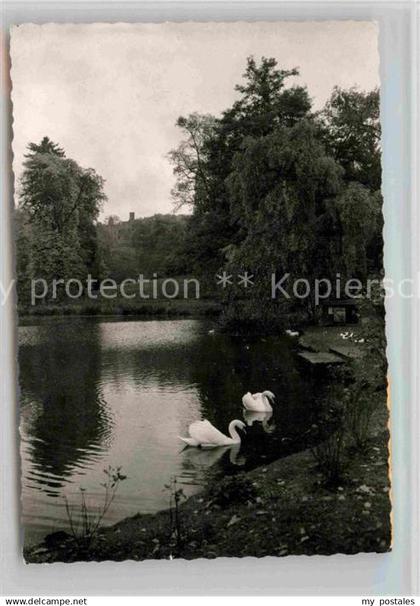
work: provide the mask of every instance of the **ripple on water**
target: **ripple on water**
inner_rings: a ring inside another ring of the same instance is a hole
[[[210,469],[221,474],[251,468],[307,446],[301,437],[313,421],[312,392],[299,373],[289,342],[281,339],[243,340],[221,335],[208,335],[209,322],[200,320],[104,321],[97,318],[61,318],[21,327],[19,331],[19,365],[21,396],[21,432],[23,520],[29,538],[68,526],[64,497],[68,499],[77,520],[80,503],[80,487],[84,488],[92,509],[100,509],[103,498],[100,485],[104,480],[104,467],[121,465],[127,478],[122,484],[104,522],[111,523],[138,512],[154,512],[169,506],[169,493],[165,487],[175,476],[187,495],[200,491],[208,480]],[[264,431],[261,422],[253,422],[239,451],[184,449],[177,436],[185,435],[192,420],[207,418],[225,433],[230,420],[242,417],[241,397],[247,391],[261,391],[262,387],[278,394],[279,404],[274,413],[272,433]]]

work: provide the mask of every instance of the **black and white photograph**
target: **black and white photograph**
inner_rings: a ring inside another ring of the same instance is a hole
[[[13,120],[14,230],[18,352],[22,554],[27,563],[181,559],[381,553],[392,550],[390,440],[385,300],[395,286],[384,280],[381,141],[378,25],[372,21],[323,21],[49,24],[24,24],[11,28],[11,93]]]

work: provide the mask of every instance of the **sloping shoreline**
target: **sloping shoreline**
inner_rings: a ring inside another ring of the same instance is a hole
[[[371,420],[368,444],[363,452],[349,449],[343,479],[338,485],[327,487],[322,470],[310,449],[286,457],[242,474],[244,486],[252,488],[251,498],[235,496],[235,491],[220,504],[211,491],[205,491],[179,504],[178,532],[174,532],[174,511],[166,510],[153,514],[141,514],[125,519],[110,527],[102,528],[89,548],[83,548],[68,534],[60,532],[47,536],[42,543],[24,550],[25,562],[33,563],[118,560],[172,559],[178,557],[186,559],[224,557],[307,555],[353,554],[360,552],[387,552],[391,544],[391,512],[389,472],[389,450],[388,410],[383,388],[380,384],[375,392],[377,404]],[[299,340],[299,346],[311,347],[315,351],[325,351],[343,341],[338,328],[316,328],[307,331]],[[366,344],[360,343],[355,346],[365,357],[366,363],[373,366],[377,361],[368,354]],[[361,336],[364,327],[358,326],[356,332]]]
[[[247,473],[258,495],[255,499],[244,502],[233,502],[225,507],[216,504],[208,493],[202,493],[191,497],[180,506],[181,546],[177,547],[171,528],[170,510],[127,518],[110,527],[101,529],[95,542],[88,550],[81,549],[68,534],[57,533],[46,538],[43,543],[25,550],[25,561],[31,563],[120,560],[170,559],[177,557],[188,559],[198,558],[264,556],[353,554],[360,552],[385,552],[390,549],[391,533],[389,486],[387,412],[381,409],[372,423],[372,434],[368,452],[362,456],[356,455],[351,459],[342,484],[332,490],[325,487],[321,474],[310,451],[306,450]]]

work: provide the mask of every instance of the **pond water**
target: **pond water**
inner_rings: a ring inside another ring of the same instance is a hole
[[[292,340],[285,338],[236,338],[219,334],[208,334],[213,324],[202,320],[125,320],[89,318],[50,318],[19,327],[19,371],[21,410],[21,448],[23,495],[23,519],[26,543],[37,542],[50,532],[69,528],[64,497],[72,504],[80,503],[80,488],[84,488],[89,507],[99,506],[103,498],[104,467],[120,465],[127,478],[121,485],[105,520],[109,524],[136,513],[154,512],[168,507],[169,495],[165,487],[175,475],[187,495],[200,491],[210,475],[233,473],[242,469],[249,469],[306,448],[316,416],[313,387],[297,365]],[[187,435],[188,426],[194,420],[206,418],[225,433],[231,419],[245,419],[240,399],[246,391],[272,390],[278,396],[272,418],[246,417],[248,427],[240,448],[205,451],[184,447],[177,436]]]

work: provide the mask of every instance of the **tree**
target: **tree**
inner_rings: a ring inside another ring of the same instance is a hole
[[[382,215],[381,208],[378,204],[378,196],[370,192],[368,188],[358,183],[350,183],[338,196],[336,202],[336,210],[341,227],[342,240],[341,261],[341,268],[342,274],[346,279],[355,278],[365,280],[368,274],[369,256],[369,246],[377,235],[379,219],[378,214]]]
[[[341,223],[341,216],[346,224],[341,225],[343,247],[341,252],[343,256],[342,265],[349,265],[347,271],[361,271],[363,275],[367,271],[381,273],[383,265],[383,241],[382,234],[383,226],[381,186],[381,149],[380,145],[381,131],[379,116],[379,89],[368,92],[359,91],[355,88],[346,90],[336,87],[320,116],[322,123],[322,136],[328,151],[344,169],[344,179],[348,184],[348,188],[339,199],[334,211],[336,219]],[[359,250],[363,259],[360,267],[356,267],[357,263],[350,260],[356,255],[355,249],[351,252],[351,235],[352,230],[354,234],[354,242],[360,242]],[[353,230],[355,222],[359,223],[360,229]],[[360,183],[367,191],[355,185]],[[368,206],[364,209],[363,202]]]
[[[379,89],[366,93],[353,88],[349,90],[344,90],[336,87],[320,116],[323,122],[324,136],[327,148],[344,169],[346,180],[359,182],[373,191],[379,190],[381,186],[381,152],[380,145],[381,129],[379,119]]]
[[[186,262],[184,242],[189,217],[184,215],[158,214],[153,216],[125,222],[107,219],[98,225],[98,231],[103,260],[106,266],[106,275],[120,282],[126,278],[137,278],[140,273],[150,278],[156,273],[158,277],[182,275],[186,273]]]
[[[183,247],[186,230],[187,218],[183,215],[164,215],[158,214],[135,221],[131,237],[131,241],[135,254],[137,273],[142,273],[150,277],[154,273],[161,277],[168,274],[175,275],[185,273],[185,259],[183,253]]]
[[[19,209],[16,209],[14,218],[15,220],[16,264],[17,294],[19,302],[27,304],[29,301],[29,293],[28,286],[30,279],[30,231],[25,213]]]
[[[320,218],[328,212],[328,201],[340,191],[342,170],[335,161],[326,154],[324,147],[317,136],[318,130],[311,120],[301,120],[291,127],[280,127],[265,137],[249,138],[244,145],[242,151],[237,153],[233,163],[234,169],[228,180],[231,204],[237,215],[237,220],[246,236],[235,248],[227,265],[228,273],[241,273],[247,271],[256,277],[255,286],[246,294],[242,288],[237,289],[236,296],[246,298],[245,313],[262,317],[262,309],[269,325],[278,315],[278,302],[272,300],[270,285],[272,274],[280,277],[287,273],[294,279],[308,280],[311,285],[316,277],[322,277],[321,268],[331,262],[329,246],[330,240],[319,237]],[[304,305],[312,312],[313,299],[307,298]]]
[[[105,199],[103,188],[104,180],[92,169],[83,169],[73,160],[66,157],[64,151],[46,137],[39,144],[29,143],[29,153],[25,155],[24,170],[21,180],[20,208],[26,219],[28,228],[30,247],[30,273],[32,277],[41,277],[49,281],[56,279],[82,278],[88,273],[97,274],[99,270],[98,248],[95,224],[102,204]]]
[[[121,220],[119,216],[114,214],[115,215],[109,215],[109,216],[105,218],[104,223],[109,226],[121,224]]]
[[[242,94],[230,111],[225,112],[224,117],[230,117],[235,116],[239,122],[245,120],[245,125],[253,128],[254,132],[246,131],[248,135],[258,135],[267,134],[278,126],[292,126],[299,120],[307,115],[311,108],[311,104],[305,87],[297,86],[286,88],[286,82],[290,77],[299,76],[298,68],[287,70],[277,69],[277,61],[273,58],[262,57],[260,65],[257,65],[255,60],[252,56],[247,59],[247,67],[243,77],[246,83],[236,85],[234,89]]]
[[[34,152],[27,155],[24,164],[24,171],[21,181],[20,203],[22,208],[27,211],[31,222],[41,222],[57,232],[64,233],[73,223],[78,224],[81,217],[87,218],[92,221],[96,221],[102,202],[106,199],[103,189],[104,180],[92,169],[83,169],[74,161],[61,156],[53,152]]]
[[[56,155],[59,157],[65,157],[65,153],[63,149],[53,142],[47,137],[44,137],[40,143],[41,144],[31,143],[28,144],[28,148],[30,153],[25,155],[25,157],[31,157],[35,154],[40,153],[46,153]]]
[[[189,161],[188,186],[183,189],[193,210],[185,240],[185,250],[193,259],[193,270],[209,275],[220,269],[235,275],[247,271],[257,278],[254,288],[245,290],[234,285],[226,291],[225,306],[226,318],[256,323],[261,328],[272,328],[279,318],[292,311],[314,314],[313,287],[309,296],[301,299],[294,291],[287,309],[271,298],[270,276],[287,274],[313,285],[316,279],[335,280],[338,272],[345,278],[366,278],[369,272],[380,273],[382,266],[382,200],[380,194],[380,149],[379,94],[377,90],[365,94],[352,88],[347,92],[336,87],[324,110],[317,115],[311,114],[311,104],[305,87],[287,86],[298,73],[296,68],[288,70],[279,69],[275,59],[263,57],[259,64],[249,56],[243,82],[235,87],[238,99],[217,118],[194,154],[194,162]],[[182,153],[171,156],[179,167]],[[184,151],[188,138],[178,150]]]
[[[196,198],[207,197],[209,188],[208,177],[206,172],[207,144],[212,135],[216,121],[212,115],[200,115],[195,113],[185,117],[179,117],[176,124],[183,132],[185,137],[176,150],[169,151],[169,158],[174,167],[173,172],[177,182],[171,192],[175,206],[178,211],[182,206],[193,206]]]
[[[220,118],[206,121],[209,128],[203,130],[203,121],[190,117],[190,123],[184,119],[178,124],[183,128],[189,127],[188,136],[170,156],[175,163],[175,173],[178,179],[175,191],[181,192],[184,200],[193,206],[193,215],[187,235],[186,246],[189,253],[195,260],[195,270],[207,274],[213,274],[224,262],[224,249],[228,246],[240,242],[245,236],[238,223],[235,209],[231,209],[230,195],[227,188],[227,180],[233,169],[232,165],[235,154],[241,150],[246,139],[250,136],[255,138],[265,136],[280,126],[292,126],[310,112],[310,102],[306,89],[298,86],[286,88],[288,78],[298,75],[298,69],[279,70],[275,59],[262,57],[259,66],[253,57],[248,57],[243,83],[236,86],[239,97],[230,108],[223,112]],[[191,129],[199,124],[201,136],[196,139],[198,146],[191,145]],[[185,149],[195,152],[187,155],[188,163],[184,163]]]

